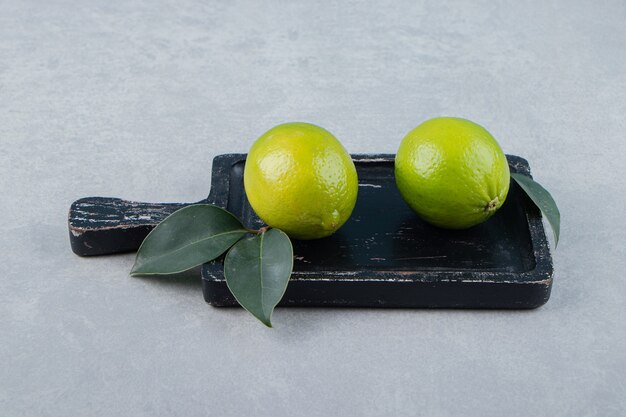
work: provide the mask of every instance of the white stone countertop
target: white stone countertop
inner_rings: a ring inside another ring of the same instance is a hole
[[[0,403],[1,416],[399,416],[616,417],[626,415],[626,226],[624,221],[626,202],[626,3],[622,1],[412,1],[386,2],[244,1],[0,0]],[[551,191],[562,210],[562,240],[554,253],[555,273],[552,297],[544,307],[530,311],[391,310],[278,308],[274,316],[275,329],[267,329],[241,309],[213,309],[203,301],[199,277],[191,273],[174,279],[129,278],[133,254],[82,259],[70,252],[66,213],[72,201],[85,196],[113,196],[142,201],[195,202],[208,194],[212,158],[219,153],[246,152],[254,139],[277,123],[300,120],[319,124],[334,133],[351,153],[394,153],[403,135],[423,121],[438,115],[462,116],[489,128],[506,152],[528,158],[536,178]]]

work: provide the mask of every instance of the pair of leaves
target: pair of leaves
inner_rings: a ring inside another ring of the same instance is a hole
[[[555,249],[558,244],[560,232],[560,213],[555,201],[550,194],[545,188],[528,176],[516,173],[511,173],[511,176],[541,211],[551,226],[554,235],[555,245]]]
[[[240,221],[226,210],[212,205],[204,204],[197,204],[178,210],[157,225],[145,239],[138,251],[135,263],[131,271],[132,276],[170,274],[184,271],[215,259],[230,249],[225,259],[225,271],[226,283],[236,299],[242,306],[266,325],[271,328],[271,316],[275,307],[283,296],[291,274],[293,265],[293,252],[290,240],[283,232],[277,229],[269,229],[252,237],[241,239],[250,231],[244,228]]]

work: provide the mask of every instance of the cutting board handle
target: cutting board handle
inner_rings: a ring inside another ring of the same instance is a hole
[[[80,256],[90,256],[112,254],[133,251],[137,250],[145,237],[158,223],[177,210],[193,203],[149,203],[129,201],[116,198],[96,197],[88,197],[75,201],[70,207],[68,221],[71,247],[74,253]]]

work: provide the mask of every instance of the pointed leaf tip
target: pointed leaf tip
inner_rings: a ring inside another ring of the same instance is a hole
[[[172,274],[187,270],[214,259],[222,254],[247,233],[240,221],[227,211],[219,207],[207,204],[196,204],[178,210],[166,218],[153,229],[144,240],[137,253],[136,259],[130,273],[131,276],[163,274]]]
[[[286,234],[278,229],[271,229],[255,236],[241,240],[232,247],[225,258],[224,271],[227,285],[233,295],[240,305],[268,327],[272,328],[271,317],[274,309],[284,295],[293,267],[293,251],[291,242]]]
[[[511,177],[516,181],[533,202],[541,211],[548,221],[553,231],[555,243],[555,250],[558,244],[560,232],[560,212],[552,196],[545,188],[528,176],[516,173],[511,173]]]

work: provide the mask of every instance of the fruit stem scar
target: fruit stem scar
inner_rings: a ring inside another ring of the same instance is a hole
[[[486,212],[490,212],[496,210],[497,206],[498,206],[499,200],[498,196],[497,196],[487,204],[484,209]]]

